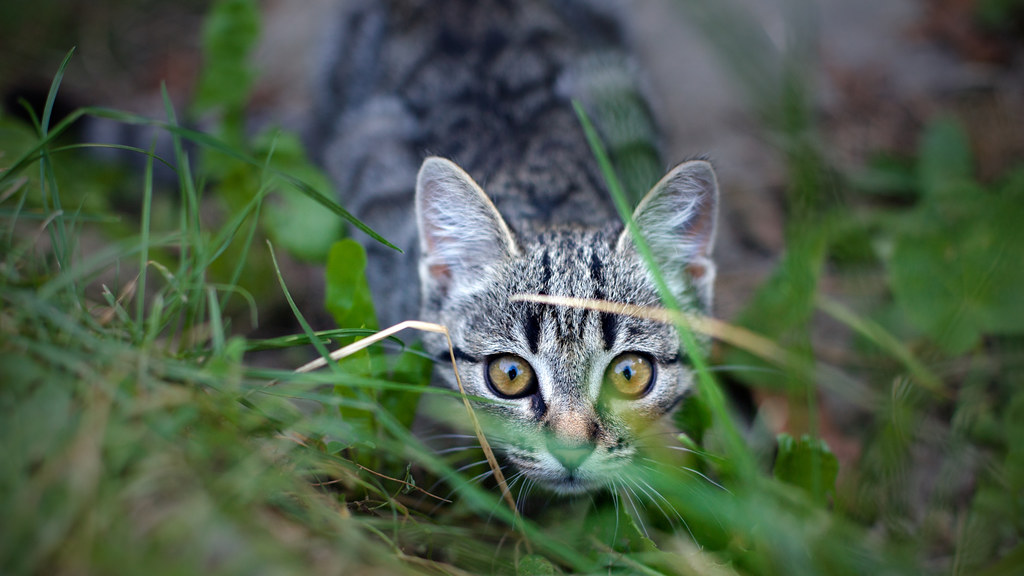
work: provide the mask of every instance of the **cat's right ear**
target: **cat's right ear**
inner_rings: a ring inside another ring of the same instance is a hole
[[[422,163],[417,180],[416,193],[416,212],[421,250],[420,271],[422,283],[446,294],[459,286],[469,286],[480,277],[480,272],[516,254],[517,248],[511,232],[494,205],[481,188],[465,171],[449,160],[431,156]]]
[[[694,293],[705,309],[711,308],[715,267],[711,254],[714,242],[718,205],[718,189],[717,180],[711,164],[705,161],[696,160],[680,164],[668,172],[639,203],[633,215],[633,219],[642,235],[652,250],[654,257],[676,298],[683,299],[687,292]],[[633,249],[633,231],[625,230],[618,242],[618,250]]]

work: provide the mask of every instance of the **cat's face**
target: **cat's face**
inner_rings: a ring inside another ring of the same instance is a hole
[[[489,400],[476,405],[489,425],[485,430],[513,465],[539,484],[559,493],[578,493],[605,486],[635,460],[645,432],[679,403],[694,380],[674,327],[629,316],[515,300],[514,295],[537,294],[599,299],[645,306],[660,305],[657,291],[629,236],[613,223],[605,229],[558,228],[514,235],[477,185],[459,168],[446,160],[428,159],[421,171],[416,195],[423,254],[421,261],[425,318],[448,326],[465,392]],[[707,257],[713,232],[716,191],[713,173],[705,162],[694,162],[677,168],[643,200],[634,218],[650,242],[672,291],[687,307],[707,307],[714,268]],[[426,341],[433,354],[448,350],[443,338]],[[451,369],[438,371],[448,386],[456,387]]]

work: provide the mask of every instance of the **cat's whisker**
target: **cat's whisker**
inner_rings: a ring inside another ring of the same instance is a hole
[[[502,505],[503,501],[499,498],[491,508],[486,521],[487,526],[491,522],[496,511]],[[476,478],[474,478],[472,482],[479,483],[485,480],[488,475],[493,475],[493,470],[491,470],[482,474]],[[522,473],[518,472],[513,477],[505,479],[508,486],[514,479],[519,477]],[[504,465],[498,468],[503,472],[508,466]]]
[[[717,365],[715,366],[706,367],[708,372],[720,372],[755,373],[779,375],[786,373],[778,368],[748,365]]]
[[[731,491],[729,490],[719,483],[703,473],[695,469],[688,467],[683,466],[679,468],[696,475],[702,478],[714,486],[722,490],[731,495]]]
[[[476,449],[480,449],[481,448],[479,444],[475,444],[467,446],[461,446],[451,447],[440,450],[434,452],[435,455],[441,455],[454,453]]]
[[[685,470],[689,472],[694,473],[702,477],[709,482],[729,494],[733,494],[728,489],[715,482],[706,476],[695,470],[686,468]],[[656,468],[655,467],[641,464],[642,467],[656,474],[664,476],[665,472],[664,467]],[[712,510],[712,514],[718,526],[724,530],[725,528],[718,514]],[[662,463],[651,460],[653,462],[660,465]],[[669,468],[670,470],[675,468]]]
[[[428,491],[432,493],[436,490],[435,489],[447,480],[451,480],[451,478],[441,478],[434,483]],[[450,490],[445,496],[445,500],[451,501],[457,490],[453,483]],[[431,510],[431,515],[441,508],[441,503],[439,503]]]
[[[651,487],[647,482],[634,478],[630,478],[629,481],[639,492],[644,494],[651,503],[655,506],[670,525],[672,524],[672,520],[668,514],[660,504],[655,496],[662,496],[658,492]],[[669,506],[678,517],[678,513],[669,503]],[[648,487],[652,491],[648,492]]]
[[[640,513],[637,507],[637,502],[634,500],[639,500],[639,497],[635,490],[625,482],[622,483],[623,495],[627,502],[633,510],[635,518],[645,536],[649,539],[650,537],[645,524],[643,521],[643,517]],[[642,501],[640,504],[643,507]]]
[[[522,501],[524,490],[529,484],[529,479],[525,479],[519,487],[515,499],[516,510],[522,513]]]
[[[516,509],[523,513],[523,505],[528,498],[535,485],[535,481],[531,478],[527,477],[521,486],[516,498]]]
[[[494,474],[494,470],[490,469],[476,476],[475,476],[468,481],[468,484],[480,484],[489,477]],[[499,470],[503,469],[505,467],[499,467]]]
[[[679,430],[662,430],[655,432],[645,433],[637,436],[637,440],[640,441],[652,438],[660,437],[665,436],[671,436],[675,437],[679,434]]]
[[[684,466],[673,467],[673,469],[683,470],[701,478],[717,488],[722,490],[729,494],[733,494],[727,488],[700,471],[690,467]],[[644,458],[645,461],[648,461],[660,466],[662,462],[649,458]],[[660,470],[652,466],[644,466],[653,472],[662,473]],[[673,448],[670,445],[669,448]]]
[[[522,499],[524,490],[529,483],[529,479],[525,479],[519,487],[515,500],[516,509],[522,514]]]
[[[447,439],[466,439],[477,440],[477,437],[475,435],[451,433],[446,433],[442,434],[438,434],[424,437],[420,439],[424,443],[436,440]]]
[[[510,493],[524,476],[524,472],[518,471],[507,479],[507,486]]]
[[[428,490],[430,492],[434,492],[435,489],[443,483],[447,481],[452,481],[452,489],[444,499],[450,499],[455,493],[457,489],[454,481],[458,477],[451,476],[439,478]],[[479,460],[463,465],[455,470],[456,473],[460,473],[475,466],[487,463],[486,459]]]
[[[619,487],[617,479],[618,475],[609,481],[609,486],[611,493],[615,518],[612,541],[610,545],[610,548],[614,549],[618,536],[620,519],[619,498]]]
[[[477,461],[466,464],[456,469],[455,472],[461,473],[465,471],[470,468],[484,464],[488,463],[487,459],[477,460]]]
[[[692,454],[699,457],[717,460],[722,460],[722,457],[707,451],[691,448],[686,446],[682,446],[670,444],[665,444],[660,447]],[[659,439],[663,437],[668,436],[677,441],[682,433],[676,430],[672,430],[642,435],[637,437],[638,442],[646,443],[647,446],[654,447],[648,440],[655,439]]]
[[[671,519],[654,496],[656,493],[659,497],[661,495],[649,485],[650,484],[643,480],[635,478],[629,478],[628,481],[641,493],[647,496],[647,500],[651,502],[662,514],[665,518],[667,520],[671,523]]]
[[[677,430],[668,430],[645,434],[638,436],[636,441],[643,442],[652,439],[668,436],[675,440],[683,433]],[[698,456],[720,460],[723,458],[710,452],[695,449],[684,446],[671,445],[667,444],[663,447],[675,450],[691,453]],[[650,447],[650,442],[646,444]]]
[[[511,493],[515,488],[518,483],[523,480],[525,473],[522,471],[518,471],[506,479],[506,484],[509,492]],[[519,509],[518,504],[518,498],[515,503],[517,511]]]
[[[643,491],[648,494],[652,494],[658,498],[654,500],[656,506],[659,498],[674,515],[684,527],[697,547],[702,551],[703,547],[695,536],[689,525],[680,513],[675,507],[664,495],[645,480],[639,479],[638,481],[648,488],[651,492]],[[658,506],[667,520],[672,524],[672,520],[667,516],[662,508]]]
[[[669,449],[688,453],[693,454],[699,456],[704,456],[708,455],[704,452],[681,446],[674,446],[668,445],[664,447]]]

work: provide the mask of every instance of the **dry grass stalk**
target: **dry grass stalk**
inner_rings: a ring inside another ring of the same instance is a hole
[[[447,341],[452,369],[453,369],[462,399],[481,447],[502,493],[503,497],[518,520],[518,512],[506,481],[492,449],[481,427],[462,384],[455,360],[453,347],[447,327],[439,324],[414,320],[407,320],[332,352],[329,357],[331,361],[337,361],[355,353],[407,329],[443,334]],[[295,373],[306,373],[327,365],[328,360],[321,357],[296,369]]]

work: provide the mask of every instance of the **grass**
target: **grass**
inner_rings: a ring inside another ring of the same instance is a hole
[[[767,125],[778,127],[792,172],[790,251],[737,324],[693,323],[720,339],[706,366],[698,367],[701,386],[677,417],[679,449],[653,453],[616,492],[572,500],[535,504],[523,518],[510,509],[487,464],[430,449],[413,429],[417,403],[424,400],[461,403],[456,394],[425,386],[432,366],[403,331],[335,362],[330,351],[377,332],[359,245],[328,232],[314,244],[290,244],[265,215],[268,203],[301,213],[311,207],[373,234],[340,206],[286,135],[248,139],[238,131],[243,96],[206,91],[204,106],[236,106],[210,135],[181,127],[170,105],[161,121],[103,109],[83,109],[59,121],[51,115],[67,59],[31,125],[0,116],[0,529],[0,572],[7,574],[501,573],[744,574],[1017,574],[1024,565],[1024,428],[1024,327],[1016,294],[1023,243],[1016,220],[1024,185],[1019,169],[996,182],[977,182],[966,138],[953,120],[941,119],[925,130],[916,156],[902,163],[880,162],[863,175],[833,175],[814,145],[798,86],[759,103]],[[145,171],[115,176],[141,198],[138,213],[117,211],[101,193],[111,175],[90,165],[87,147],[65,136],[72,124],[88,114],[149,127],[173,136],[173,157],[160,158],[151,149],[121,148],[146,158]],[[808,415],[805,437],[745,435],[718,391],[723,379],[742,380],[765,399],[776,397]],[[859,415],[858,458],[840,467],[821,435],[818,405],[836,400]],[[284,260],[308,258],[326,265],[327,299],[321,311],[295,301]],[[849,346],[838,360],[814,349],[810,321],[824,314],[848,329]],[[256,339],[249,330],[277,302],[290,311],[299,332]],[[826,272],[842,287],[873,283],[869,298],[820,287]],[[243,4],[227,2],[217,29],[232,31],[231,10],[251,29]],[[153,178],[157,163],[173,167],[177,182],[169,191]],[[306,315],[333,316],[338,327],[318,331]],[[295,371],[311,354],[324,360],[322,369]],[[508,474],[511,495],[521,495],[526,481]],[[227,60],[246,52],[226,44]],[[840,218],[855,205],[861,218]],[[590,140],[607,169],[600,142]],[[874,202],[897,194],[901,202]]]

